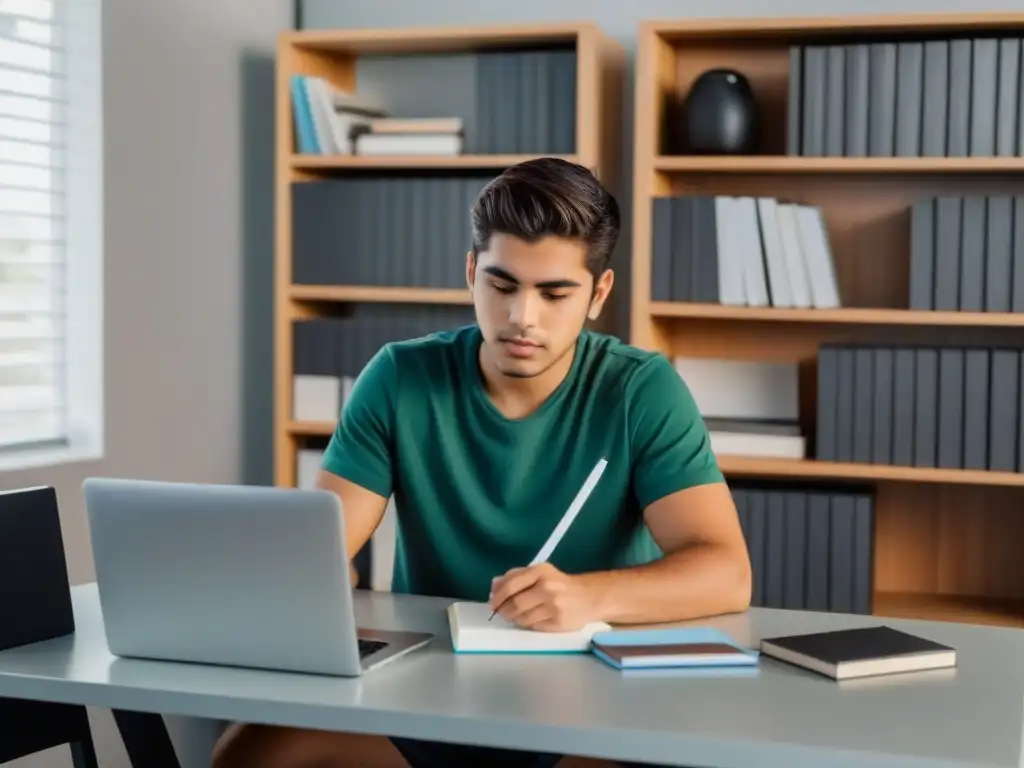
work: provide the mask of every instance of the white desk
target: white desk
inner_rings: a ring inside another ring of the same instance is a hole
[[[363,626],[435,631],[439,637],[427,648],[356,680],[113,658],[106,649],[95,585],[83,585],[73,590],[77,635],[0,653],[0,696],[74,703],[131,711],[269,723],[520,748],[665,764],[730,768],[853,768],[1007,768],[1021,764],[1022,708],[1024,704],[1024,631],[933,622],[890,621],[886,622],[957,647],[961,666],[954,672],[840,684],[765,658],[752,676],[625,676],[591,657],[456,656],[451,651],[443,610],[446,600],[358,592],[356,615]],[[748,614],[711,621],[746,644],[772,634],[878,623],[873,618],[754,609]]]

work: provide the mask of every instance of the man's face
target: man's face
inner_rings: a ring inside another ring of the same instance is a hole
[[[550,236],[531,244],[509,235],[499,233],[492,237],[487,251],[480,253],[475,261],[470,253],[467,262],[467,279],[473,295],[477,320],[483,336],[489,358],[500,372],[512,377],[527,378],[542,374],[572,350],[587,318],[596,319],[612,285],[613,273],[607,269],[595,287],[593,278],[586,265],[586,247],[583,243]]]

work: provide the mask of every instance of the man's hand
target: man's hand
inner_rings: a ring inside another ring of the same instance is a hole
[[[598,619],[596,597],[583,576],[566,575],[548,562],[532,566],[512,569],[492,582],[492,589],[489,604],[492,610],[499,608],[498,612],[503,618],[524,628],[541,631],[572,631]]]

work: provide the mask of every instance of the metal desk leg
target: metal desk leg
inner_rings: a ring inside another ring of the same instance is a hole
[[[114,710],[113,715],[133,768],[181,768],[162,716],[158,714],[134,712],[122,710]]]

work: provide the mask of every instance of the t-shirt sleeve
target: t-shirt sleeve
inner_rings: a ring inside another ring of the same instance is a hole
[[[350,481],[386,498],[392,494],[393,482],[392,464],[395,404],[397,384],[396,369],[392,351],[386,344],[374,356],[356,379],[325,452],[321,466],[326,471]]]
[[[668,360],[660,356],[645,363],[631,383],[628,393],[634,489],[641,509],[669,494],[691,487],[725,481],[711,447],[709,434],[690,390]]]

